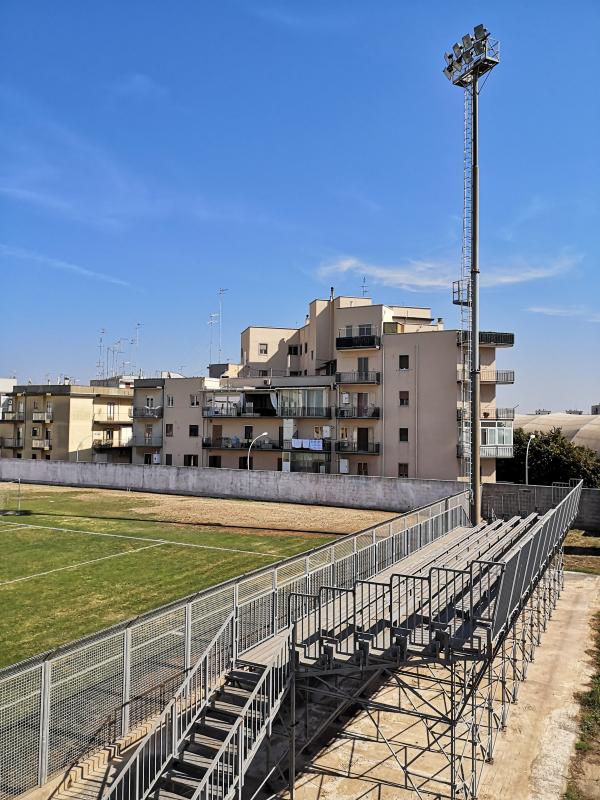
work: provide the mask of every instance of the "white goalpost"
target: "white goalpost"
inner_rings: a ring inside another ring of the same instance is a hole
[[[22,502],[21,479],[17,480],[7,481],[0,483],[0,516],[13,515],[22,515]]]

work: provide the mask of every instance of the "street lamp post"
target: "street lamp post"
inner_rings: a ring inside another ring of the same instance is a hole
[[[247,470],[250,471],[250,455],[252,447],[260,438],[268,436],[268,432],[263,432],[253,439],[250,444],[248,449],[247,462]]]
[[[528,462],[529,450],[532,440],[536,438],[535,434],[531,434],[528,441],[526,450],[525,467],[525,484],[528,485],[529,483],[528,466]]]

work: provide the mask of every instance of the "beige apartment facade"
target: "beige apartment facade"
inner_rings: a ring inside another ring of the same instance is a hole
[[[69,383],[57,385],[16,385],[6,398],[1,412],[0,429],[0,454],[5,457],[47,460],[131,463],[132,416],[131,409],[133,390],[128,388],[74,385]]]
[[[304,325],[301,329],[252,326],[241,332],[241,364],[230,366],[222,378],[172,378],[136,381],[134,407],[134,463],[272,470],[447,479],[461,477],[462,464],[461,421],[464,412],[461,391],[465,377],[460,331],[444,329],[442,320],[431,317],[431,309],[373,304],[368,298],[332,297],[328,300],[313,300]],[[496,406],[496,386],[514,381],[513,371],[496,369],[496,350],[514,345],[513,333],[481,332],[481,378],[482,479],[495,480],[496,457],[512,457],[512,422],[515,410]]]

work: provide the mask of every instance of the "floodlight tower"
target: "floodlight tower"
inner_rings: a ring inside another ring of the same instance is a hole
[[[484,25],[476,25],[472,34],[467,34],[444,55],[446,65],[443,72],[450,81],[464,90],[464,192],[461,279],[453,284],[453,302],[461,307],[461,353],[462,357],[461,388],[461,428],[459,444],[463,476],[469,480],[470,487],[471,523],[477,525],[481,517],[480,426],[479,271],[479,176],[478,153],[478,111],[479,79],[491,71],[499,62],[499,42],[491,38]]]

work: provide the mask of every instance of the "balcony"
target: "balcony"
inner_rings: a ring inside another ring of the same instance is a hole
[[[93,420],[95,423],[108,424],[130,424],[133,416],[133,408],[129,408],[111,414],[104,411],[98,411],[93,414]],[[143,415],[137,415],[141,417]]]
[[[480,450],[480,454],[481,458],[513,458],[513,445],[481,445]]]
[[[235,437],[225,437],[217,438],[205,437],[202,441],[202,446],[207,449],[223,449],[248,450],[252,440],[242,439]],[[262,451],[268,451],[281,450],[282,446],[279,442],[267,441],[263,439],[258,439],[252,446],[252,452],[257,450]]]
[[[278,416],[286,418],[331,418],[331,408],[327,407],[315,406],[316,407],[309,406],[297,407],[281,406],[278,411]]]
[[[480,331],[479,336],[479,340],[480,346],[497,347],[510,347],[514,346],[515,337],[514,333],[504,332]],[[467,331],[458,331],[458,343],[459,345],[467,339]]]
[[[515,373],[511,370],[493,370],[481,369],[481,383],[508,384],[513,384],[515,379]]]
[[[37,439],[32,439],[32,449],[50,450],[52,445],[50,440],[46,439],[39,439],[35,438]]]
[[[153,407],[149,407],[145,406],[143,407],[133,407],[132,412],[132,416],[135,418],[150,418],[157,419],[162,418],[163,414],[163,406]]]
[[[328,453],[331,452],[331,441],[323,439],[309,439],[296,438],[283,441],[283,450],[289,451],[308,452],[320,453],[324,452]]]
[[[309,462],[307,463],[290,461],[290,472],[303,473],[328,474],[330,473],[330,464],[327,462]]]
[[[363,444],[353,441],[339,440],[335,443],[335,451],[339,453],[351,453],[371,455],[375,455],[380,453],[380,442],[371,442]]]
[[[515,379],[515,374],[513,370],[504,370],[482,369],[480,373],[480,379],[481,383],[494,384],[513,384]],[[457,381],[462,382],[468,382],[470,378],[469,372],[461,365],[457,365]]]
[[[336,383],[341,384],[380,384],[381,380],[381,373],[372,371],[357,371],[355,372],[338,372],[335,376]]]
[[[104,449],[121,448],[130,448],[133,443],[131,438],[125,441],[121,441],[117,439],[94,439],[92,445],[93,449],[104,450]]]
[[[338,335],[336,338],[336,348],[341,350],[348,349],[371,349],[380,347],[380,339],[378,327],[369,324],[364,325],[346,326],[338,330]]]
[[[380,419],[380,407],[371,406],[366,408],[350,407],[336,407],[336,417],[342,419],[367,419],[365,418],[374,419]]]
[[[481,408],[481,418],[484,420],[514,420],[515,416],[515,408],[493,408],[491,409]]]
[[[154,436],[137,436],[133,438],[133,445],[137,447],[161,447],[163,443],[163,439],[162,435],[156,435]]]
[[[12,438],[4,437],[2,440],[2,446],[6,448],[11,448],[18,449],[23,448],[24,444],[24,440],[21,438]]]
[[[1,415],[1,421],[12,422],[24,421],[25,417],[24,411],[3,411]]]
[[[44,422],[48,423],[53,421],[53,411],[34,411],[32,414],[32,420],[35,422]]]
[[[206,418],[233,417],[237,418],[244,417],[252,418],[265,417],[273,417],[278,415],[274,408],[257,408],[241,407],[237,404],[225,405],[226,404],[213,406],[206,406],[202,408],[202,416]]]

